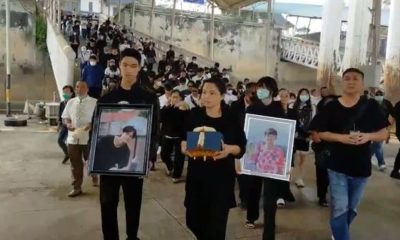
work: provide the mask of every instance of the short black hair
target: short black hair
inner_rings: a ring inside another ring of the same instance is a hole
[[[134,138],[135,137],[137,133],[136,129],[132,126],[125,126],[122,130],[123,133],[133,133]]]
[[[262,87],[264,87],[271,91],[272,97],[276,97],[278,93],[278,86],[276,80],[274,78],[267,76],[260,78],[257,82],[257,86]]]
[[[345,75],[345,74],[353,72],[351,73],[357,73],[361,75],[363,80],[364,78],[364,71],[363,73],[360,69],[356,68],[349,68],[347,69],[343,72],[342,77],[346,76]]]
[[[226,86],[224,81],[219,77],[212,77],[211,79],[205,80],[204,79],[203,84],[201,88],[201,93],[203,90],[203,88],[206,83],[214,84],[217,88],[221,95],[225,94],[226,92]]]
[[[273,128],[268,128],[265,132],[264,134],[267,135],[273,135],[277,136],[278,134],[277,130]]]
[[[140,65],[141,61],[141,54],[136,50],[132,48],[127,48],[123,51],[122,51],[120,59],[120,62],[122,62],[123,58],[127,57],[131,57],[136,59]]]
[[[250,82],[245,85],[246,90],[250,90],[250,89],[258,87],[257,86],[257,84],[253,82]]]
[[[177,89],[175,89],[171,91],[171,95],[175,93],[177,93],[180,97],[182,101],[184,98],[184,96],[182,92]]]
[[[167,83],[167,85],[166,83],[164,87],[165,91],[172,91],[173,90],[173,86],[172,88],[171,84]]]

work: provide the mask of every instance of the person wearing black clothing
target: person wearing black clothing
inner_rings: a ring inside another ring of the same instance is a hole
[[[171,64],[175,59],[175,53],[172,49],[172,44],[171,46],[170,44],[169,49],[166,54],[166,58],[167,62]]]
[[[293,197],[288,189],[288,182],[279,180],[258,177],[254,177],[250,186],[247,207],[247,221],[245,226],[248,228],[255,228],[254,221],[258,219],[259,215],[259,202],[261,194],[262,185],[264,189],[264,225],[263,240],[275,240],[275,224],[277,205],[277,200],[281,198],[289,200]],[[280,118],[285,118],[285,113],[281,104],[279,101],[273,101],[273,98],[277,96],[278,92],[278,87],[275,79],[268,77],[262,77],[257,83],[257,90],[256,94],[257,98],[256,102],[247,108],[247,113]]]
[[[63,87],[63,96],[64,100],[60,102],[60,104],[58,116],[59,129],[58,144],[63,151],[64,155],[64,160],[63,158],[62,164],[64,164],[68,161],[69,157],[68,152],[68,148],[66,144],[66,140],[68,135],[68,129],[63,123],[62,118],[62,114],[69,99],[74,98],[75,96],[73,87],[69,85],[67,85]]]
[[[310,93],[308,89],[303,88],[298,91],[297,98],[292,108],[296,111],[297,118],[295,144],[294,142],[296,152],[298,156],[298,161],[295,165],[295,169],[297,170],[297,179],[295,183],[297,187],[302,188],[305,186],[303,179],[304,163],[307,157],[309,150],[310,143],[309,138],[309,126],[312,119],[312,115],[313,111],[312,106]]]
[[[147,64],[149,71],[153,71],[153,66],[156,62],[156,52],[153,44],[150,44],[149,47],[144,50],[144,54],[145,54],[147,60]]]
[[[134,147],[136,136],[136,129],[132,126],[125,126],[122,130],[122,135],[118,136],[109,135],[101,137],[96,146],[96,158],[94,162],[94,169],[99,170],[113,170],[132,169],[133,160],[135,156]],[[110,161],[111,158],[114,161]]]
[[[162,59],[158,62],[158,70],[157,68],[158,74],[164,74],[166,71],[167,62],[166,55],[163,55]]]
[[[189,109],[188,108],[183,100],[183,96],[178,90],[174,90],[171,92],[171,96],[169,100],[169,104],[163,107],[160,112],[160,122],[162,125],[161,130],[161,134],[163,137],[161,141],[162,142],[160,155],[162,160],[167,166],[167,175],[172,175],[172,181],[175,183],[179,181],[182,175],[184,164],[184,160],[185,158],[181,151],[181,146],[182,137],[185,133],[184,125],[181,124],[184,122]],[[171,156],[172,152],[174,152],[174,160],[172,163]]]
[[[154,79],[153,88],[153,89],[157,96],[158,97],[162,96],[165,92],[165,90],[163,86],[162,87],[162,83],[163,75],[156,75]]]
[[[198,127],[206,126],[214,129],[222,134],[223,138],[223,145],[221,150],[216,153],[213,158],[199,159],[195,159],[187,152],[186,141],[182,141],[182,151],[189,156],[189,160],[186,187],[186,194],[184,203],[186,208],[186,222],[187,226],[194,234],[198,240],[225,240],[226,228],[230,208],[236,207],[234,192],[235,176],[235,158],[239,158],[245,153],[246,139],[245,134],[237,121],[233,121],[228,109],[223,104],[223,95],[226,91],[225,86],[220,79],[215,78],[205,81],[203,86],[201,99],[204,107],[192,109],[186,123],[186,131],[192,131]]]
[[[78,50],[80,43],[79,34],[74,31],[72,35],[69,38],[71,48],[72,48],[76,55],[76,59],[78,56]]]
[[[137,236],[139,224],[143,184],[143,179],[136,177],[110,176],[102,175],[100,178],[100,199],[101,207],[102,227],[104,240],[118,240],[119,236],[117,214],[117,210],[119,198],[119,190],[122,185],[125,200],[126,222],[126,226],[128,239],[139,239]],[[119,88],[100,98],[99,103],[119,103],[142,104],[149,104],[153,105],[153,115],[151,135],[150,158],[156,154],[156,138],[158,130],[158,100],[155,94],[149,92],[143,89],[137,82],[137,76],[140,68],[141,54],[133,49],[127,49],[122,52],[121,57],[120,67],[122,78],[121,84]]]
[[[387,118],[391,123],[394,116],[394,108],[391,102],[384,98],[384,94],[383,91],[379,90],[375,92],[375,96],[374,99],[378,102],[381,107],[382,110]],[[372,142],[371,147],[372,156],[374,156],[375,154],[378,163],[378,167],[380,171],[384,171],[386,168],[386,164],[384,158],[383,141],[381,142]],[[388,138],[386,141],[390,140]]]
[[[80,33],[80,23],[79,21],[75,21],[75,24],[72,28],[73,32],[77,34],[76,35],[78,36],[79,39]]]
[[[310,127],[312,142],[311,146],[315,154],[315,160],[316,180],[317,190],[318,204],[323,207],[329,207],[326,197],[328,192],[329,180],[327,166],[327,162],[330,155],[330,145],[326,142],[321,140],[318,136],[320,117],[321,112],[325,109],[326,105],[331,102],[336,100],[338,97],[334,95],[322,95],[322,99],[320,101],[317,105],[316,114],[310,123]]]
[[[198,66],[199,67],[197,63],[196,64],[197,60],[197,57],[193,56],[192,59],[192,60],[187,66],[187,71],[190,77],[192,77],[196,75],[198,70]]]
[[[321,114],[318,126],[320,131],[318,135],[320,139],[329,142],[331,146],[329,159],[327,164],[329,179],[331,215],[330,222],[332,232],[335,239],[350,239],[350,225],[357,214],[357,208],[362,198],[368,179],[371,174],[371,158],[370,145],[372,141],[382,141],[386,139],[388,134],[386,128],[389,124],[378,103],[372,99],[365,99],[360,96],[364,87],[364,73],[358,69],[351,68],[344,71],[342,81],[342,89],[343,95],[336,100],[329,103]]]
[[[400,101],[395,105],[394,110],[394,116],[396,123],[396,135],[399,140],[400,140]],[[400,148],[399,151],[396,157],[393,169],[390,176],[393,178],[398,179],[400,179],[400,172],[399,174],[400,168]]]
[[[246,91],[244,95],[239,99],[231,104],[230,109],[232,114],[240,124],[242,130],[244,128],[245,116],[247,107],[253,103],[256,98],[255,96],[256,92],[256,83],[250,83],[246,85]],[[239,194],[240,204],[239,204],[242,209],[245,209],[247,204],[247,200],[248,192],[247,194],[248,186],[247,182],[249,177],[251,178],[251,176],[242,174],[237,174],[237,179],[239,187]]]

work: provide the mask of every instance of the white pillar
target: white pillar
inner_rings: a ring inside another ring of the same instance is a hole
[[[368,45],[369,39],[370,27],[372,16],[370,9],[372,8],[372,0],[353,0],[349,2],[349,8],[348,25],[346,37],[345,53],[344,55],[342,69],[346,69],[350,67],[358,67],[364,66],[368,64]]]
[[[136,4],[136,0],[133,0],[131,11],[130,18],[130,27],[134,29],[135,25],[134,23],[135,17]]]
[[[7,109],[6,113],[7,117],[11,117],[11,107],[10,96],[11,80],[10,59],[10,36],[9,32],[10,28],[10,5],[9,0],[5,0],[6,20],[6,85],[6,109]]]
[[[267,10],[267,18],[265,21],[266,36],[265,49],[265,59],[266,75],[274,78],[278,80],[278,71],[277,69],[279,61],[278,51],[279,41],[279,34],[274,27],[274,16],[273,12],[274,2],[273,0],[267,0],[268,7]]]
[[[118,9],[118,23],[121,24],[121,21],[120,23],[121,19],[121,0],[119,0]]]
[[[110,0],[106,0],[108,1],[108,19],[110,19],[111,15],[111,14],[110,10],[111,12]]]
[[[400,101],[400,40],[400,29],[399,25],[400,21],[400,0],[391,0],[390,13],[389,23],[388,30],[388,38],[386,54],[385,76],[384,80],[385,92],[387,98],[395,102]]]
[[[174,29],[175,27],[175,20],[176,10],[176,6],[177,0],[174,0],[173,3],[172,15],[171,26],[170,40],[172,43]]]
[[[57,11],[58,9],[57,18],[57,31],[61,31],[61,11],[62,13],[61,4],[61,0],[57,0]]]
[[[344,4],[343,0],[325,0],[323,5],[322,24],[322,28],[320,40],[319,55],[318,60],[317,83],[320,86],[325,86],[333,90],[334,88],[334,82],[336,78],[337,74],[336,65],[336,61],[340,55],[339,50],[341,27],[342,13],[344,9]]]
[[[153,27],[154,12],[155,8],[155,0],[152,0],[151,11],[150,15],[149,28],[149,35],[152,36],[153,30],[152,31]]]
[[[214,47],[215,29],[215,6],[213,2],[211,4],[211,15],[210,32],[210,58],[213,62],[214,60]]]
[[[56,0],[53,0],[53,5],[52,3],[53,11],[53,17],[52,21],[54,25],[55,26],[56,26],[57,12],[56,10],[57,8]]]

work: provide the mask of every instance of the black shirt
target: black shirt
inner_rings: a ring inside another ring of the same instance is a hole
[[[395,105],[394,110],[394,115],[396,122],[396,135],[399,140],[400,140],[400,101]]]
[[[369,100],[361,99],[354,107],[345,107],[337,100],[328,103],[321,113],[318,125],[320,132],[329,132],[341,134],[348,134],[352,131],[359,131],[365,133],[370,133],[378,131],[388,126],[389,124],[378,103],[372,99]],[[328,162],[328,168],[335,171],[354,177],[369,177],[371,174],[371,163],[370,142],[360,145],[348,145],[336,142],[332,142],[331,145],[331,157]]]
[[[114,144],[115,136],[107,135],[108,136],[101,137],[98,141],[96,147],[96,158],[94,162],[94,170],[108,170],[111,168],[116,167],[120,169],[127,166],[129,162],[130,151],[127,145],[124,145],[118,148]]]
[[[195,201],[207,201],[203,204],[213,204],[213,201],[219,202],[224,200],[224,207],[231,208],[236,206],[234,193],[235,177],[235,157],[239,158],[244,154],[247,141],[245,134],[239,123],[233,120],[230,112],[225,107],[223,111],[222,117],[216,118],[209,117],[206,113],[205,108],[195,108],[190,111],[190,114],[186,122],[186,131],[193,131],[194,128],[204,126],[212,127],[222,134],[224,143],[230,145],[238,145],[241,150],[239,156],[228,155],[226,158],[215,161],[211,159],[204,161],[200,159],[195,160],[189,157],[186,190],[185,206],[188,207]]]
[[[150,158],[155,157],[157,153],[157,137],[159,130],[159,101],[155,94],[148,91],[144,89],[140,86],[138,84],[134,84],[130,90],[126,90],[119,87],[113,91],[105,95],[99,99],[98,103],[117,103],[140,104],[149,104],[153,105],[153,114],[151,135]]]
[[[166,106],[161,109],[160,114],[160,122],[162,123],[161,134],[164,136],[180,138],[183,138],[185,134],[185,128],[184,124],[183,124],[188,115],[189,111],[181,110],[179,108],[171,106]]]

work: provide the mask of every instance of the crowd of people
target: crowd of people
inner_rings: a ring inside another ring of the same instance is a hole
[[[113,24],[108,20],[101,24],[72,20],[64,26],[66,32],[71,33],[70,41],[80,63],[81,80],[76,83],[75,92],[73,86],[64,86],[60,113],[60,133],[58,141],[65,154],[63,164],[70,159],[73,177],[73,189],[69,194],[70,198],[82,194],[83,161],[87,159],[93,114],[96,103],[113,103],[150,104],[154,105],[150,158],[152,162],[150,168],[154,171],[157,158],[157,148],[161,149],[159,156],[165,164],[167,174],[173,183],[186,182],[186,192],[185,201],[187,226],[199,240],[225,240],[226,226],[230,209],[238,205],[248,213],[243,226],[252,230],[259,217],[259,203],[263,194],[264,218],[263,240],[275,240],[275,218],[278,207],[284,207],[287,201],[294,202],[295,198],[290,189],[290,182],[241,174],[235,163],[246,151],[246,138],[244,130],[245,113],[296,120],[296,130],[293,165],[296,178],[292,180],[298,188],[305,188],[305,162],[312,156],[310,152],[314,150],[318,204],[322,207],[331,207],[331,230],[335,240],[350,240],[349,229],[371,172],[371,156],[376,155],[379,170],[384,171],[386,167],[382,145],[389,140],[388,127],[396,122],[400,126],[400,102],[394,106],[384,98],[384,92],[379,90],[362,94],[364,89],[364,73],[356,68],[347,69],[342,76],[342,96],[336,96],[326,87],[311,90],[304,88],[295,93],[278,86],[278,82],[270,77],[262,77],[256,83],[247,78],[234,85],[230,79],[228,69],[222,69],[219,63],[209,66],[200,66],[195,55],[188,64],[182,55],[177,56],[172,45],[163,56],[158,56],[153,42],[149,39],[137,37],[124,27]],[[129,239],[137,239],[144,179],[135,177],[106,176],[100,177],[100,196],[103,236],[105,240],[118,239],[117,212],[119,189],[122,185],[125,201],[127,234]],[[211,127],[222,134],[224,141],[221,151],[217,152],[213,159],[196,160],[188,153],[185,133],[201,126]],[[400,180],[400,150],[390,177]],[[240,203],[236,204],[234,188],[238,181]],[[186,180],[183,176],[185,159],[189,159]],[[265,135],[276,137],[276,130],[270,129]],[[259,145],[260,153],[257,158],[267,146]],[[93,185],[98,185],[97,177],[93,176]],[[80,47],[79,43],[88,40],[88,44]],[[397,136],[400,140],[400,131],[397,127]],[[329,202],[327,197],[328,189],[330,193]]]

